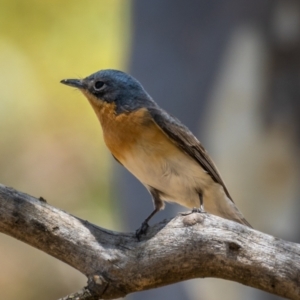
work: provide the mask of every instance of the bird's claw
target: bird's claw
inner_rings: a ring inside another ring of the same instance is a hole
[[[203,207],[204,206],[200,206],[200,208],[198,208],[194,207],[191,212],[192,213],[206,213],[206,212]]]
[[[139,242],[140,240],[142,235],[145,235],[147,231],[149,226],[147,222],[143,222],[140,228],[136,230],[136,233],[135,233],[138,240]]]
[[[191,215],[189,214],[196,213],[206,213],[206,212],[201,204],[200,208],[195,207],[190,211],[192,212],[182,213],[183,216]]]

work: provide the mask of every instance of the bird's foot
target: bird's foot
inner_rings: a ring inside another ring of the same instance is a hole
[[[201,204],[200,208],[198,208],[194,207],[191,212],[192,213],[206,213],[206,212]]]
[[[200,208],[195,207],[190,211],[192,212],[182,213],[183,216],[189,215],[193,213],[206,213],[206,212],[201,204]]]
[[[143,222],[140,228],[136,230],[136,233],[135,233],[138,240],[139,242],[140,240],[141,236],[146,234],[147,231],[149,226],[147,222]]]

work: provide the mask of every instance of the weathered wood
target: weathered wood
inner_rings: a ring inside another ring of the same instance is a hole
[[[42,198],[38,199],[10,188],[0,185],[0,231],[35,247],[49,254],[74,267],[88,277],[88,285],[84,290],[63,299],[81,299],[90,300],[99,298],[110,299],[121,297],[133,292],[149,289],[193,278],[216,277],[234,281],[291,299],[300,299],[300,245],[285,241],[209,214],[202,214],[196,213],[178,216],[171,220],[166,220],[150,228],[147,234],[139,243],[133,233],[118,233],[101,228],[73,216],[49,205]]]

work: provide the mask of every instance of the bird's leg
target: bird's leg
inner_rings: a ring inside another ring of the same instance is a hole
[[[205,213],[203,202],[203,194],[201,193],[199,193],[200,207],[201,208],[196,208],[195,206],[192,210],[192,213],[198,212],[199,213]]]
[[[199,193],[200,207],[201,208],[197,207],[194,207],[191,211],[191,212],[181,214],[185,216],[186,215],[188,215],[194,213],[206,213],[205,209],[204,211],[203,198],[203,194],[201,193]]]
[[[143,222],[140,228],[136,230],[136,236],[139,241],[141,237],[141,236],[146,234],[147,230],[149,226],[148,221],[149,223],[149,220],[160,210],[156,208],[152,211],[152,212]]]
[[[141,237],[144,233],[145,235],[149,226],[148,222],[156,213],[164,207],[164,203],[160,198],[159,191],[151,187],[149,187],[149,190],[153,198],[153,200],[155,208],[149,216],[145,219],[140,228],[136,230],[136,236],[139,241]]]

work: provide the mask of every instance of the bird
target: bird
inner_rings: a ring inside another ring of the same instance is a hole
[[[104,69],[90,75],[83,79],[63,79],[61,83],[79,89],[87,99],[95,112],[102,128],[104,141],[114,158],[138,179],[151,194],[154,206],[154,210],[143,222],[141,226],[136,232],[136,236],[140,240],[141,236],[146,234],[149,226],[148,222],[157,212],[164,208],[166,202],[174,202],[190,209],[194,212],[207,212],[244,225],[251,227],[234,203],[218,170],[208,153],[191,131],[176,118],[158,106],[138,80],[123,71],[111,69]]]

